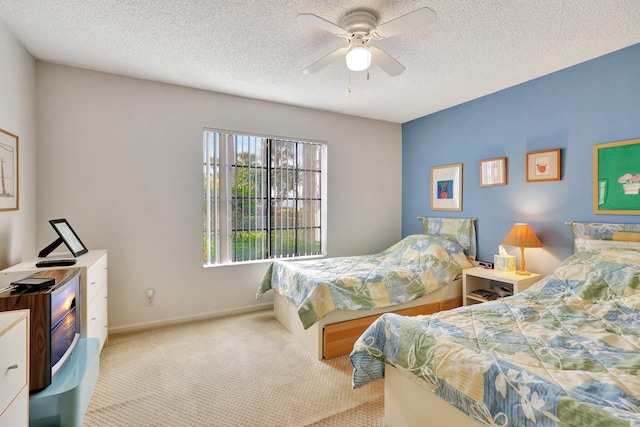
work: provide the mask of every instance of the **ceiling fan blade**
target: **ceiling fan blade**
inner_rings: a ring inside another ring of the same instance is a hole
[[[436,22],[437,16],[434,11],[426,7],[424,7],[382,24],[373,30],[378,37],[384,38],[411,31],[419,27],[428,25]]]
[[[312,14],[299,14],[296,18],[308,24],[332,33],[339,35],[343,35],[347,33],[347,31],[339,26],[328,21],[316,15]]]
[[[372,56],[372,61],[382,68],[385,72],[391,76],[396,76],[405,71],[405,67],[392,57],[380,48],[372,46],[368,48],[370,49]]]
[[[342,47],[333,51],[326,55],[316,62],[304,70],[303,71],[304,74],[311,74],[315,73],[327,65],[331,62],[346,54],[348,47]]]

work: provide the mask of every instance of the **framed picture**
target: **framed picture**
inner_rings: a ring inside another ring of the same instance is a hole
[[[18,186],[18,136],[4,130],[0,128],[0,211],[18,210],[19,206],[18,195],[19,195]]]
[[[640,156],[640,139],[635,139],[595,145],[593,149],[593,205],[595,214],[627,214],[636,215],[640,214],[640,164],[638,160]]]
[[[462,164],[452,164],[454,165],[439,166],[431,168],[431,210],[456,211],[462,211]]]
[[[526,182],[555,181],[560,180],[561,162],[561,154],[560,149],[553,149],[526,153]]]
[[[501,158],[497,158],[480,161],[480,186],[498,186],[507,184],[506,163],[506,156]]]

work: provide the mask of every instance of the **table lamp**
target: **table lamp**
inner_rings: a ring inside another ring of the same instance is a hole
[[[524,248],[529,247],[542,247],[543,245],[527,223],[516,223],[511,229],[505,238],[503,239],[502,244],[512,246],[520,247],[521,253],[521,269],[516,271],[516,274],[523,275],[530,275],[531,273],[525,270],[526,266],[524,254]]]

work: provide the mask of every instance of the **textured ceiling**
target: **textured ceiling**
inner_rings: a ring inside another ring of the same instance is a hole
[[[34,57],[46,61],[241,96],[402,123],[497,91],[640,42],[640,0],[307,0],[0,0],[0,17]],[[344,45],[345,40],[295,19],[299,13],[311,13],[338,24],[345,13],[358,8],[374,11],[383,23],[425,6],[437,12],[437,22],[413,32],[374,42],[406,67],[404,74],[392,78],[373,64],[368,82],[364,72],[351,73],[351,94],[348,89],[350,75],[343,60],[335,61],[315,74],[305,75],[301,71],[329,52]]]

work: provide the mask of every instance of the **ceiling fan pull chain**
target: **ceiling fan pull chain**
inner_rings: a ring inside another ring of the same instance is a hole
[[[348,74],[348,92],[350,93],[352,92],[351,81],[351,72],[349,69]]]

